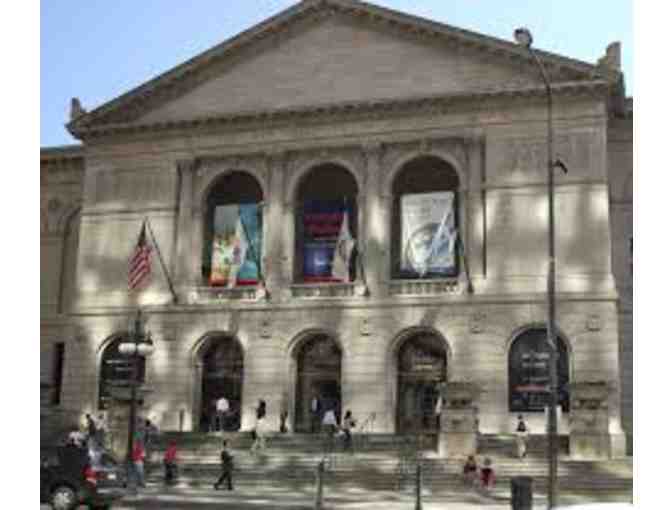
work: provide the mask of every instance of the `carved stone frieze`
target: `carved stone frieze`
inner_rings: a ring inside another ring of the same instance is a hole
[[[366,185],[366,155],[356,146],[345,146],[341,147],[327,147],[293,151],[289,153],[286,168],[285,203],[292,203],[301,178],[314,167],[326,163],[335,163],[344,166],[352,172],[360,191],[364,190]]]
[[[65,232],[68,222],[72,216],[81,206],[81,200],[66,197],[52,196],[46,196],[43,201],[40,208],[40,232],[44,235],[60,235]]]
[[[253,286],[245,287],[236,287],[232,288],[220,287],[197,287],[188,292],[187,299],[188,304],[214,304],[227,302],[244,301],[258,301],[257,287]]]
[[[97,172],[93,177],[91,197],[86,200],[93,207],[114,207],[121,208],[123,204],[162,204],[167,205],[171,204],[174,196],[175,175],[164,171],[158,167],[151,168],[119,169],[110,169]]]
[[[501,153],[497,159],[501,162],[496,164],[503,173],[500,177],[506,179],[516,175],[532,180],[545,179],[548,157],[548,143],[546,138],[524,138],[526,139],[501,140]],[[560,158],[570,171],[569,175],[573,178],[582,177],[588,177],[595,163],[592,151],[595,144],[595,136],[589,133],[578,133],[574,134],[560,134],[555,136],[554,143],[554,158]]]
[[[273,322],[271,313],[265,313],[262,317],[260,321],[259,330],[259,334],[261,338],[267,339],[272,337],[272,326]]]
[[[600,331],[602,328],[602,318],[596,314],[592,314],[587,318],[586,323],[586,330],[593,332]]]
[[[468,138],[423,138],[413,141],[385,144],[385,150],[381,160],[380,195],[385,196],[391,194],[394,179],[405,163],[410,161],[417,157],[431,155],[443,159],[452,164],[458,164],[458,174],[466,171],[468,164],[466,144],[471,142]],[[466,181],[461,184],[466,185]]]
[[[484,312],[476,312],[471,316],[470,321],[470,329],[471,333],[478,334],[483,332],[485,328],[485,324],[487,317]]]
[[[291,293],[293,298],[310,299],[317,299],[326,298],[330,299],[337,298],[351,298],[356,297],[356,284],[352,283],[330,283],[326,284],[304,285],[300,284],[291,286]]]
[[[450,294],[455,295],[463,293],[462,284],[456,279],[436,279],[432,280],[402,280],[390,281],[388,284],[390,296],[422,296],[441,295]]]
[[[360,322],[359,328],[360,330],[360,334],[363,336],[370,336],[371,334],[371,320],[368,318],[363,318]]]
[[[247,172],[254,176],[257,180],[264,196],[268,196],[270,188],[270,174],[266,154],[249,154],[245,155],[234,155],[201,159],[196,170],[196,196],[201,198],[203,194],[218,177],[232,171],[238,171]]]

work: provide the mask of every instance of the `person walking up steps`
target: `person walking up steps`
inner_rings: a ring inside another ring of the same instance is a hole
[[[522,415],[518,415],[518,424],[516,430],[517,458],[522,459],[527,455],[527,441],[529,433],[528,427],[526,425]]]
[[[264,451],[266,444],[266,422],[265,418],[266,414],[266,402],[263,400],[259,400],[259,404],[256,410],[256,423],[254,431],[254,440],[250,452],[253,456],[260,451]]]
[[[227,446],[228,445],[225,439],[222,444],[222,450],[220,454],[221,466],[221,474],[218,480],[214,485],[214,490],[219,490],[219,486],[223,484],[226,479],[228,490],[233,490],[232,476],[233,468],[233,458],[229,452]]]

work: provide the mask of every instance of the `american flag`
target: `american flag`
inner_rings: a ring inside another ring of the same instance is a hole
[[[142,226],[136,247],[130,260],[129,271],[129,291],[136,290],[151,274],[151,247],[147,241],[146,234],[146,220]]]

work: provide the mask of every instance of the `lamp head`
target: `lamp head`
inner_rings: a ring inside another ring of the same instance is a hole
[[[525,47],[529,49],[533,42],[533,38],[530,30],[524,27],[519,27],[514,32],[514,38],[518,45]]]

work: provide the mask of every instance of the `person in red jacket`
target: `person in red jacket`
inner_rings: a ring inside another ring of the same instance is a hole
[[[164,476],[165,484],[168,485],[175,483],[177,468],[177,446],[175,440],[171,440],[165,452],[164,456],[165,478]]]
[[[132,455],[132,459],[135,470],[137,485],[141,487],[145,487],[144,472],[145,449],[142,440],[136,440],[133,448]]]

